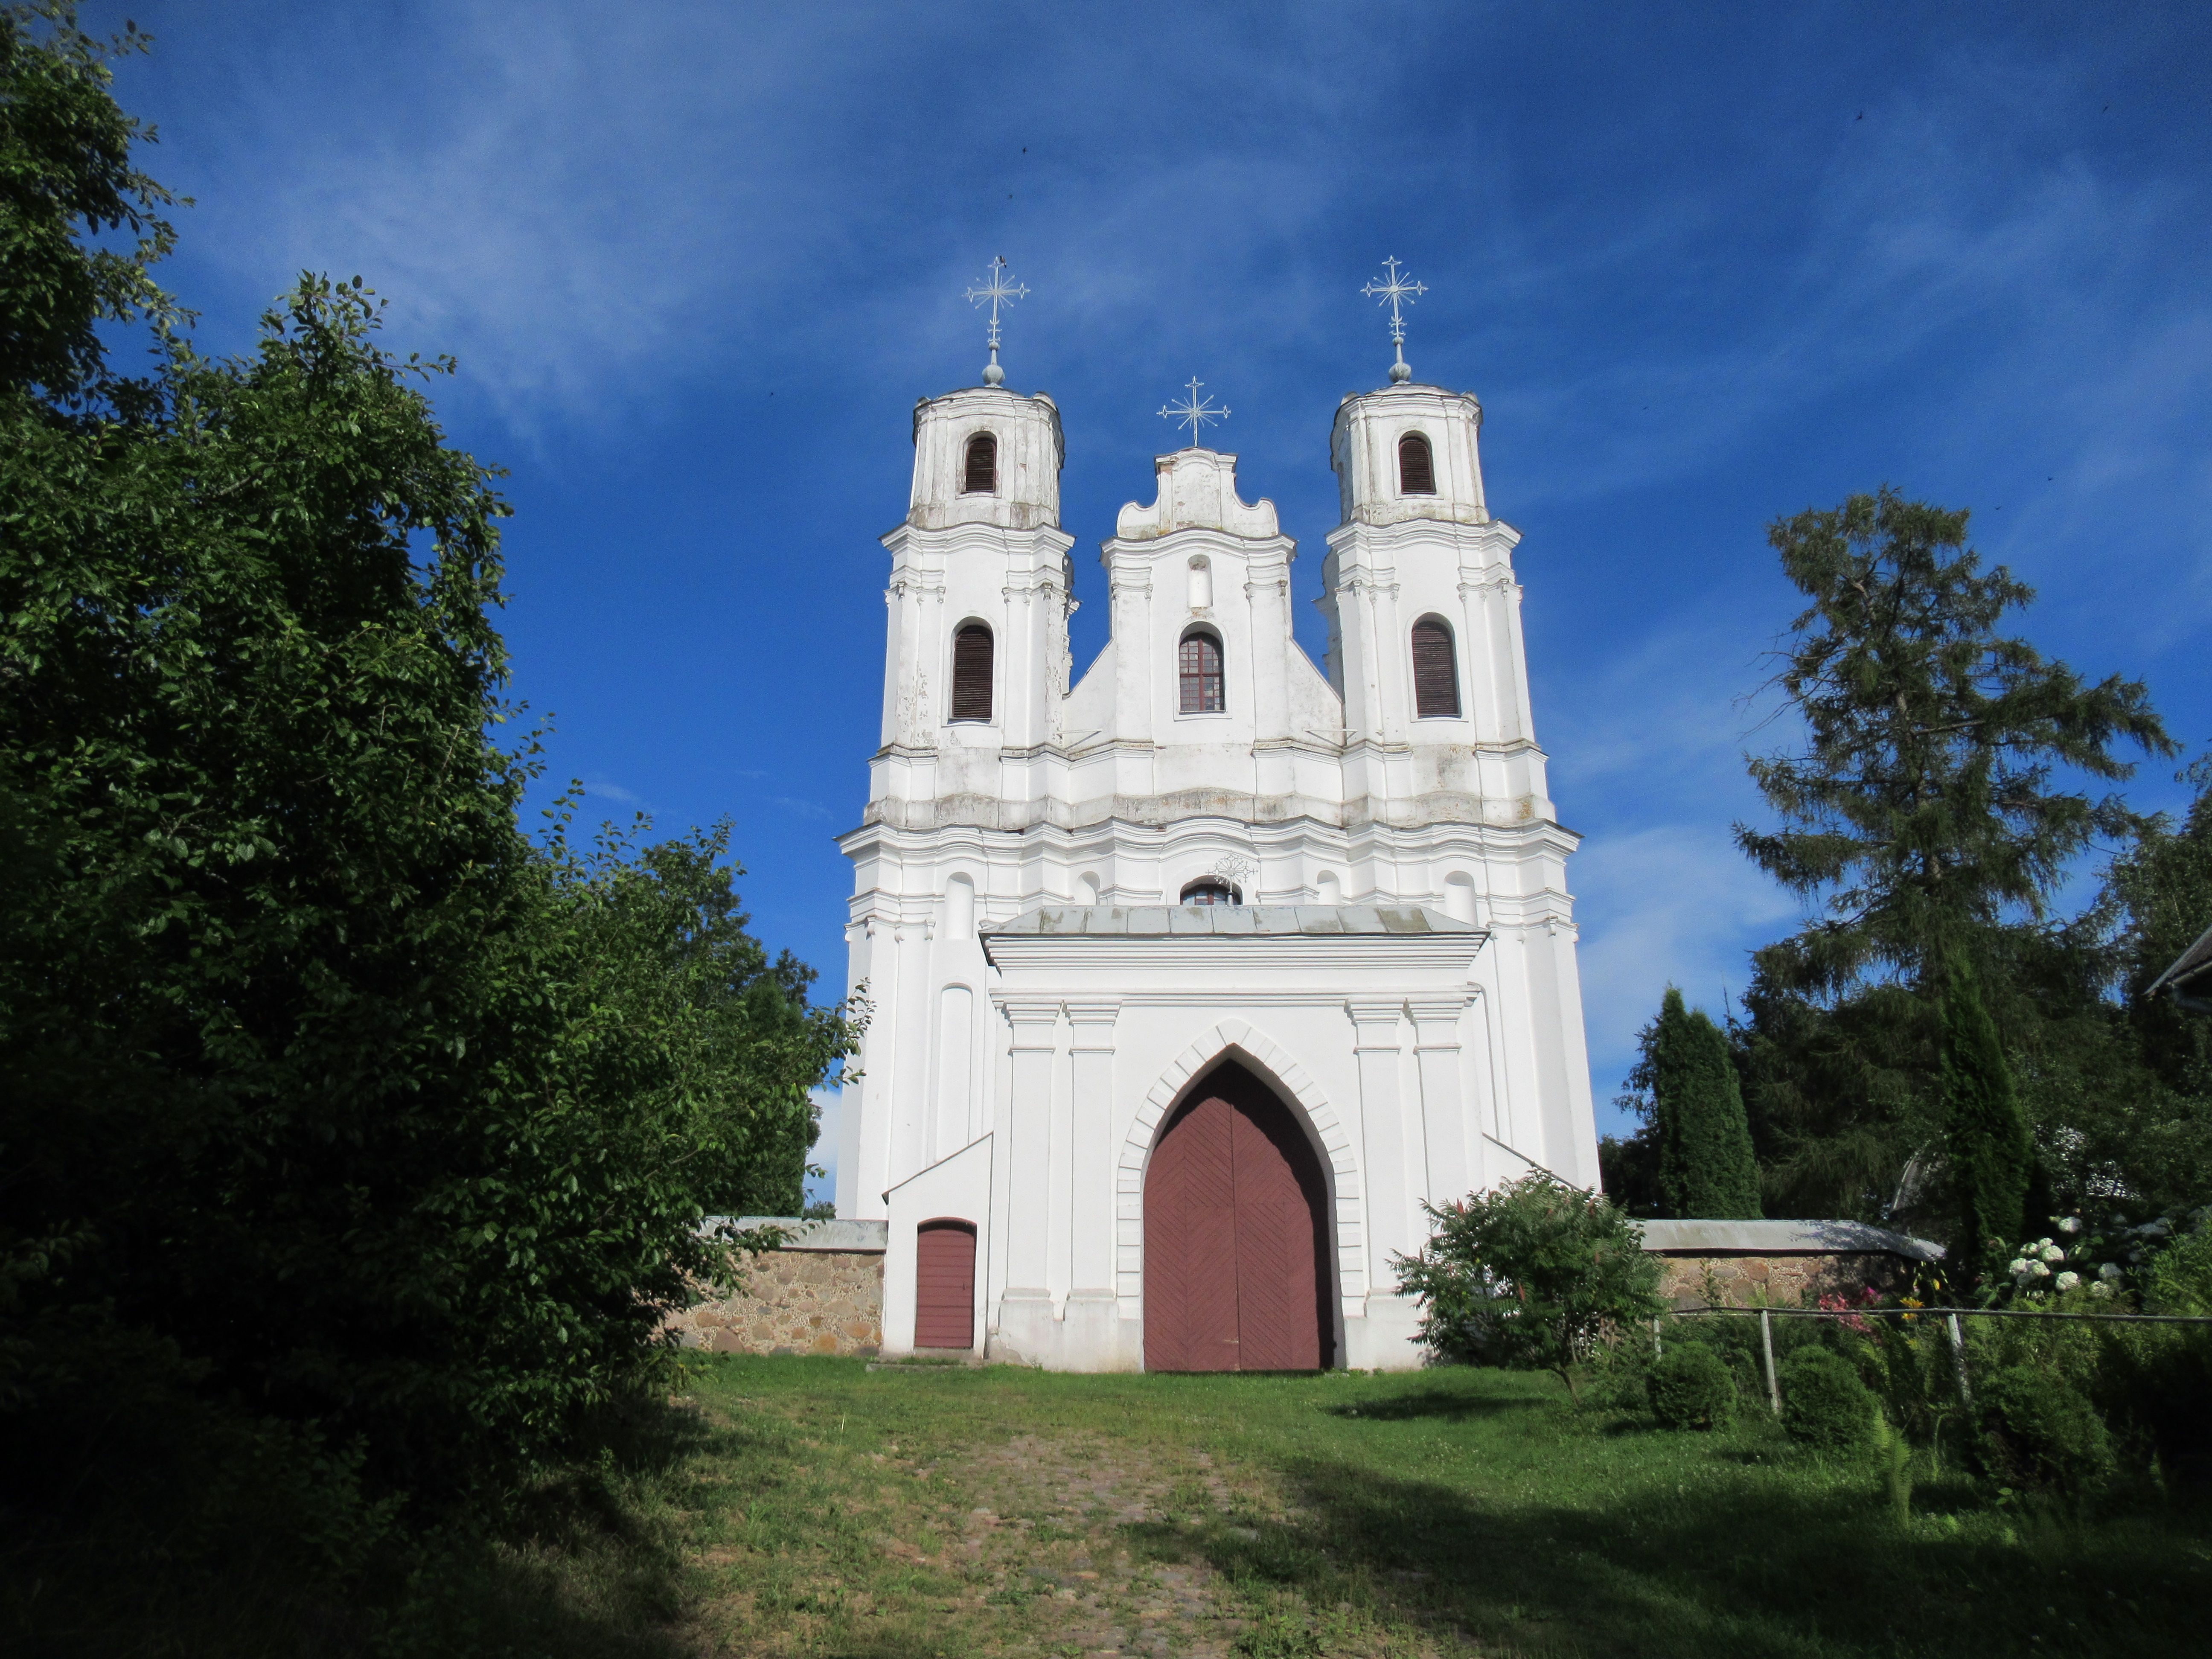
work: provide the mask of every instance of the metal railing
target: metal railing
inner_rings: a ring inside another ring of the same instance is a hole
[[[1782,1407],[1772,1346],[1772,1316],[1836,1319],[1942,1317],[1946,1325],[1956,1382],[1962,1402],[1970,1412],[1974,1406],[1960,1317],[1997,1317],[2116,1322],[2212,1325],[2212,1316],[2076,1312],[2014,1309],[1936,1307],[1853,1307],[1837,1309],[1707,1304],[1674,1310],[1674,1316],[1727,1315],[1759,1316],[1763,1368],[1771,1411],[1779,1416]],[[1655,1356],[1662,1351],[1660,1316],[1651,1321]]]

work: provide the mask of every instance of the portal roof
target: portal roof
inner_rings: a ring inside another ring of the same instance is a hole
[[[1083,935],[1133,937],[1181,935],[1385,935],[1482,934],[1487,931],[1476,923],[1455,920],[1438,909],[1420,906],[1042,906],[981,931],[986,935]]]

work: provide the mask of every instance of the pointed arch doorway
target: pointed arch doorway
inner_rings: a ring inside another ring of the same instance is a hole
[[[1247,1068],[1228,1061],[1204,1078],[1164,1125],[1146,1167],[1144,1193],[1144,1323],[1146,1369],[1178,1371],[1310,1370],[1334,1364],[1328,1191],[1320,1163],[1291,1108]]]

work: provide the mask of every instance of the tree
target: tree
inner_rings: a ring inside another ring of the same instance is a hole
[[[705,1209],[738,1197],[793,1201],[814,1124],[807,1094],[853,1046],[842,1014],[805,1006],[808,970],[746,936],[720,831],[642,848],[612,833],[586,849],[524,836],[516,816],[534,754],[493,740],[506,721],[496,471],[447,444],[424,388],[451,364],[396,359],[378,343],[379,301],[362,284],[304,276],[240,358],[200,356],[143,268],[167,244],[159,190],[129,167],[137,126],[109,99],[101,51],[50,7],[0,10],[0,1483],[42,1504],[100,1492],[87,1468],[165,1468],[187,1425],[216,1415],[246,1442],[295,1444],[311,1484],[319,1445],[355,1449],[326,1465],[427,1519],[568,1452],[593,1411],[651,1382],[666,1314],[736,1261],[696,1228]],[[111,374],[102,342],[147,326],[154,368],[139,381]],[[117,226],[139,233],[135,252],[94,246]]]
[[[1942,957],[1954,948],[1986,972],[2007,929],[2045,921],[2051,890],[2094,836],[2131,835],[2140,823],[2118,800],[2064,786],[2061,773],[2116,781],[2132,773],[2120,745],[2168,755],[2174,748],[2141,684],[2115,676],[2093,684],[1997,627],[2033,594],[2002,567],[1985,572],[1966,543],[1967,516],[1883,491],[1775,522],[1769,533],[1789,578],[1808,599],[1774,683],[1805,733],[1797,752],[1752,758],[1749,769],[1779,825],[1736,828],[1738,843],[1760,866],[1822,913],[1796,935],[1758,951],[1740,1046],[1755,1145],[1770,1168],[1769,1188],[1799,1213],[1884,1213],[1913,1159],[1942,1138],[1937,1086]],[[2027,1013],[2014,1005],[2007,997],[1990,1010],[2002,1038]]]
[[[1644,1251],[1639,1231],[1627,1212],[1599,1194],[1577,1188],[1540,1169],[1504,1187],[1443,1206],[1425,1206],[1436,1233],[1414,1257],[1396,1257],[1400,1288],[1422,1302],[1421,1341],[1439,1358],[1553,1371],[1579,1401],[1573,1367],[1588,1358],[1607,1331],[1661,1313],[1658,1264]]]
[[[1679,989],[1670,985],[1664,994],[1660,1016],[1641,1033],[1642,1058],[1628,1080],[1643,1097],[1657,1147],[1657,1181],[1667,1213],[1682,1218],[1757,1218],[1761,1215],[1758,1173],[1739,1085],[1726,1036],[1702,1010],[1688,1011]]]
[[[2008,1255],[2021,1237],[2034,1151],[2016,1098],[2008,1064],[1981,996],[1978,980],[1968,958],[1955,948],[1945,960],[1942,1000],[1942,1029],[1940,1079],[1951,1183],[1959,1212],[1954,1249],[1960,1255],[1987,1266]]]

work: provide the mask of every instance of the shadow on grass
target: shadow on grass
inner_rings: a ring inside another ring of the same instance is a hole
[[[667,1659],[695,1650],[670,1634],[684,1609],[684,1565],[666,1494],[685,1465],[737,1438],[690,1412],[655,1402],[590,1425],[593,1456],[532,1484],[499,1515],[447,1522],[427,1533],[362,1529],[347,1513],[317,1516],[289,1486],[208,1476],[195,1488],[178,1479],[191,1455],[85,1484],[91,1500],[59,1507],[0,1509],[0,1651],[53,1656],[131,1654],[149,1659],[404,1654],[410,1659],[527,1654],[550,1659]]]
[[[1901,1534],[1889,1521],[1871,1470],[1859,1490],[1782,1481],[1761,1492],[1743,1474],[1618,1492],[1581,1508],[1534,1500],[1517,1505],[1338,1461],[1310,1460],[1290,1470],[1302,1519],[1130,1528],[1132,1545],[1158,1559],[1202,1559],[1249,1594],[1293,1589],[1316,1609],[1349,1602],[1376,1615],[1534,1655],[1635,1653],[1641,1659],[1801,1659],[1808,1655],[1998,1655],[2164,1656],[2195,1650],[2212,1596],[2203,1513],[2142,1513],[2079,1528],[2047,1515],[1982,1516],[1972,1534],[1944,1518],[1946,1492],[1929,1492],[1936,1513]]]
[[[1431,1419],[1457,1421],[1557,1408],[1556,1401],[1536,1396],[1495,1397],[1434,1389],[1417,1392],[1383,1395],[1325,1408],[1328,1414],[1341,1418],[1382,1421]]]

